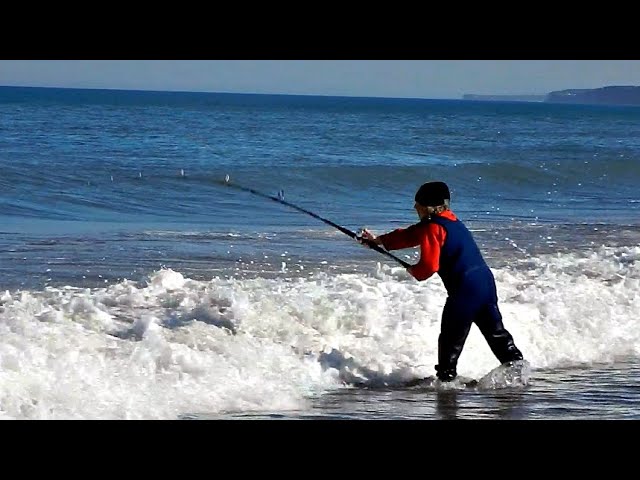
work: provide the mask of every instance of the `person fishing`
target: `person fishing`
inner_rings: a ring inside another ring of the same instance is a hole
[[[423,183],[416,192],[414,207],[421,221],[406,228],[400,228],[378,236],[363,228],[359,242],[370,248],[382,246],[388,251],[420,246],[420,259],[417,264],[408,266],[407,270],[417,281],[423,281],[438,273],[448,294],[441,318],[441,326],[438,342],[438,363],[435,367],[437,378],[445,383],[456,379],[458,361],[473,322],[477,325],[493,353],[501,364],[523,359],[522,353],[516,346],[512,336],[504,326],[499,308],[495,279],[471,233],[450,209],[450,192],[446,183],[439,181]]]

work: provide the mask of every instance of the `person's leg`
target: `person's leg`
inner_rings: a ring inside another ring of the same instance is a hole
[[[511,361],[524,359],[521,351],[517,348],[511,335],[503,325],[501,313],[496,303],[492,303],[481,309],[476,321],[476,323],[492,351],[501,364]]]
[[[488,344],[494,354],[501,364],[511,361],[522,360],[523,356],[521,352],[516,346],[512,336],[503,325],[502,316],[498,306],[497,290],[495,280],[491,271],[486,271],[484,280],[474,282],[479,291],[478,298],[483,298],[481,307],[478,311],[475,322]]]
[[[443,381],[452,381],[457,375],[457,363],[467,337],[473,322],[473,312],[466,303],[462,300],[449,297],[446,302],[443,310],[441,324],[441,331],[438,340],[438,365],[435,366],[437,378]]]

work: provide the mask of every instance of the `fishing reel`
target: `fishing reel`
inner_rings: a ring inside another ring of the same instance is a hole
[[[364,238],[364,233],[369,231],[365,227],[361,227],[355,232],[356,234],[355,239],[357,242],[370,248],[374,248],[372,246],[376,244],[371,240]]]
[[[360,227],[356,232],[356,240],[357,238],[360,242],[362,240],[367,241],[366,237],[365,239],[364,236],[365,232],[368,233],[370,233],[366,227]]]

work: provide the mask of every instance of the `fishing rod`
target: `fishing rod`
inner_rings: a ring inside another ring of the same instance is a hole
[[[387,251],[371,241],[367,239],[362,238],[352,231],[314,213],[284,200],[284,194],[283,190],[278,191],[278,196],[271,196],[253,189],[244,187],[230,182],[229,175],[226,175],[224,181],[217,181],[219,184],[239,190],[251,193],[255,195],[275,201],[307,214],[337,229],[352,238],[360,242],[364,243],[372,249],[393,259],[405,268],[409,268],[411,265]]]

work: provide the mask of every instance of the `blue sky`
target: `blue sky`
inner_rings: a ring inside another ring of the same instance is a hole
[[[551,91],[573,88],[596,88],[609,85],[640,85],[640,61],[634,60],[0,60],[0,86],[36,86],[149,90],[296,94],[421,98],[461,98],[465,93],[507,95],[545,94]]]

